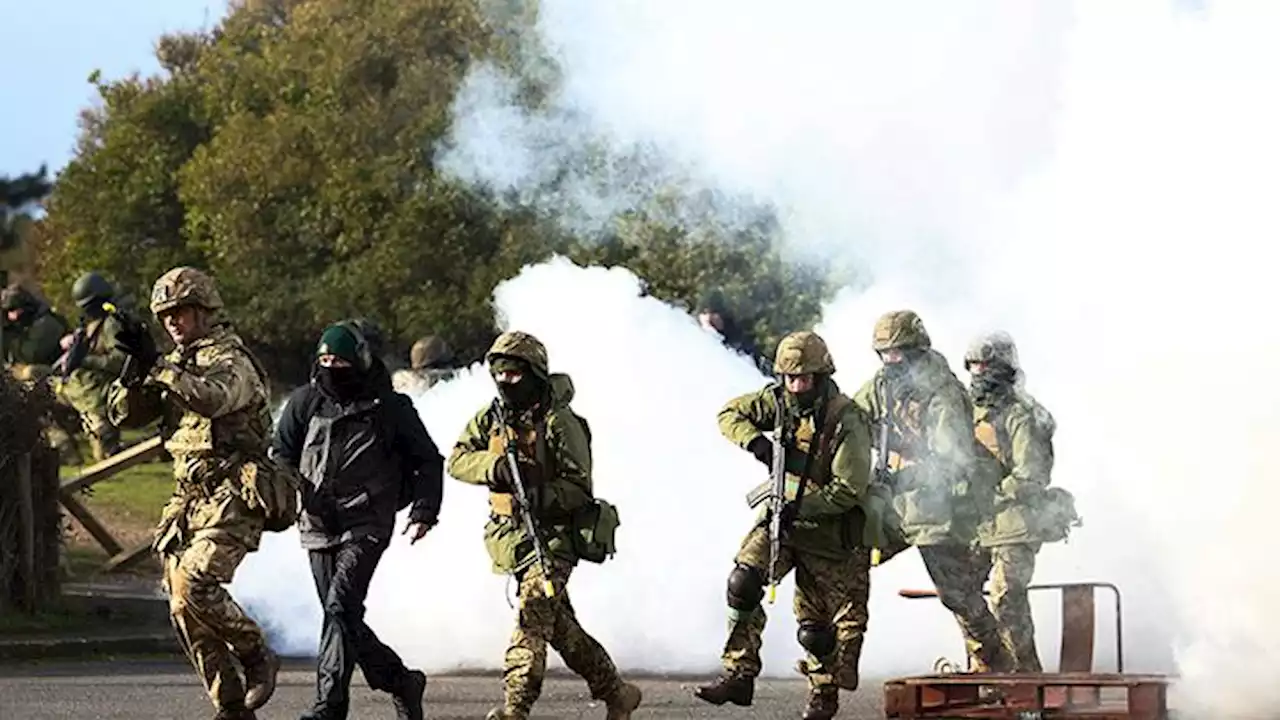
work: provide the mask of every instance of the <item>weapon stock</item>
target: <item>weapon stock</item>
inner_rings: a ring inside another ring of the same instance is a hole
[[[517,511],[525,528],[533,543],[537,562],[543,574],[543,589],[547,597],[553,597],[555,592],[551,576],[551,568],[548,562],[544,539],[541,534],[539,525],[520,471],[516,451],[516,432],[508,424],[506,428],[507,439],[505,451],[505,458],[512,476],[513,493],[516,499]]]

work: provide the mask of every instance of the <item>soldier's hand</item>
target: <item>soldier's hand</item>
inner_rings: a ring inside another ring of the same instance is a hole
[[[412,545],[424,538],[432,526],[424,522],[416,522],[410,521],[405,527],[401,534],[404,535],[410,535],[410,544]]]
[[[490,489],[495,492],[504,493],[510,493],[513,488],[513,480],[509,465],[505,457],[500,457],[498,464],[494,467],[493,478],[489,484]]]
[[[763,436],[759,436],[750,441],[746,449],[754,455],[756,459],[767,467],[772,468],[773,458],[773,447],[771,441]]]
[[[149,370],[159,358],[159,352],[153,338],[147,328],[140,323],[124,323],[117,334],[115,348],[134,358],[140,366],[138,370]]]

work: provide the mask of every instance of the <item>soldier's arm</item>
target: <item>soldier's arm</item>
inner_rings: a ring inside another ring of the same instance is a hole
[[[167,388],[173,398],[190,411],[207,418],[218,418],[245,408],[265,394],[265,390],[252,362],[239,351],[231,350],[217,356],[202,374],[192,373],[173,363],[166,358],[161,358],[151,373],[151,380]]]
[[[592,490],[592,460],[587,436],[579,420],[570,413],[562,411],[552,415],[547,424],[547,448],[556,471],[554,477],[548,478],[542,494],[543,509],[571,512],[590,502]]]
[[[742,395],[731,400],[718,412],[718,425],[723,436],[744,450],[754,439],[763,437],[763,433],[774,428],[777,410],[771,385],[762,390]]]
[[[85,357],[82,363],[83,367],[116,376],[120,374],[127,356],[115,347],[119,326],[118,322],[111,319],[105,319],[94,344],[107,350],[101,353],[91,353]]]
[[[441,505],[443,489],[443,458],[408,397],[403,395],[398,395],[394,398],[397,422],[394,445],[400,453],[403,461],[414,473],[413,502],[410,514],[410,521],[434,524],[437,520]]]
[[[959,385],[948,384],[938,391],[931,400],[928,410],[928,433],[927,440],[931,457],[937,471],[954,483],[967,477],[973,461],[972,408]]]
[[[107,406],[108,416],[114,425],[127,428],[142,427],[159,418],[163,412],[163,400],[160,388],[153,385],[143,385],[133,388],[127,388],[118,381],[112,381],[107,390]]]
[[[1009,474],[1001,481],[1000,493],[1011,498],[1032,494],[1047,487],[1050,483],[1053,458],[1051,440],[1038,426],[1030,411],[1023,410],[1007,413],[1006,426],[1011,446]]]
[[[62,354],[61,339],[65,333],[65,326],[51,315],[46,315],[37,322],[32,331],[33,339],[32,350],[34,360],[33,364],[52,366]]]
[[[822,488],[809,487],[801,503],[798,514],[801,518],[842,514],[854,508],[866,493],[870,478],[871,458],[871,445],[870,432],[860,412],[855,409],[846,413],[842,423],[842,432],[837,441],[831,464],[829,482]]]
[[[489,450],[489,434],[491,421],[489,409],[485,408],[472,418],[462,432],[451,452],[447,465],[448,474],[458,480],[475,485],[491,485],[494,479],[494,471],[503,456]]]
[[[313,395],[317,391],[310,385],[304,385],[291,393],[275,425],[271,444],[272,456],[296,469],[300,464],[302,451],[309,422]]]

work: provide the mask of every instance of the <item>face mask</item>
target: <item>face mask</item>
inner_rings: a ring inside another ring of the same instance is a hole
[[[497,383],[498,392],[504,403],[517,411],[522,411],[534,406],[541,397],[542,385],[537,379],[530,375],[524,375],[518,383],[502,382]]]
[[[988,365],[983,371],[972,376],[970,386],[973,397],[979,404],[993,400],[1006,392],[1015,385],[1016,378],[1016,371],[1012,368],[1000,365]]]
[[[349,400],[356,396],[362,387],[362,379],[355,367],[322,367],[317,368],[316,375],[317,382],[324,391],[333,397],[341,401]]]

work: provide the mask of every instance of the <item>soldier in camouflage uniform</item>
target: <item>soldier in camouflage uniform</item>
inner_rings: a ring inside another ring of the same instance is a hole
[[[455,376],[456,370],[451,366],[452,354],[448,346],[443,339],[437,336],[424,336],[415,342],[410,351],[410,368],[398,370],[393,373],[392,379],[394,391],[412,395],[424,393],[437,383],[449,380]]]
[[[884,505],[869,495],[871,433],[866,415],[841,392],[831,376],[836,369],[824,340],[813,332],[795,332],[783,339],[778,347],[773,368],[781,382],[733,399],[718,414],[722,435],[753,455],[768,468],[772,468],[774,447],[764,433],[774,431],[781,412],[788,491],[778,567],[779,578],[796,569],[794,611],[799,623],[797,640],[809,655],[804,668],[811,688],[804,720],[826,720],[837,713],[839,687],[854,691],[858,683],[858,665],[866,627],[871,547],[876,545]],[[755,678],[761,670],[760,648],[767,617],[761,603],[769,577],[771,541],[767,507],[743,541],[727,581],[727,600],[730,611],[729,635],[722,653],[723,674],[695,691],[696,697],[713,704],[752,705]]]
[[[885,559],[910,544],[917,547],[943,605],[954,614],[960,626],[975,672],[1005,672],[1010,665],[998,635],[996,622],[981,591],[986,575],[986,556],[975,547],[977,526],[989,493],[974,470],[976,444],[971,425],[973,410],[964,386],[952,372],[945,358],[931,347],[930,338],[919,316],[910,309],[885,313],[875,324],[872,346],[884,364],[853,398],[877,422],[890,422],[889,447],[876,450],[888,453],[888,486],[903,542],[888,550]]]
[[[465,428],[448,460],[448,473],[460,481],[489,487],[490,518],[485,529],[485,543],[496,573],[511,573],[519,583],[519,614],[504,662],[505,705],[488,712],[487,720],[526,720],[542,689],[548,644],[558,651],[567,666],[587,681],[592,698],[606,701],[608,720],[627,720],[642,700],[639,688],[623,681],[606,650],[580,626],[567,593],[567,582],[579,559],[569,535],[570,517],[593,500],[592,462],[587,425],[569,406],[575,392],[569,375],[549,373],[547,350],[536,337],[519,331],[501,334],[485,356],[498,389],[498,399],[478,412]],[[528,487],[545,538],[553,592],[547,596],[543,571],[514,508],[513,483],[521,481]],[[507,443],[516,441],[520,478],[515,478],[505,458]]]
[[[72,297],[83,314],[79,330],[87,347],[87,353],[67,378],[58,385],[57,392],[59,399],[76,410],[89,437],[95,459],[101,460],[120,451],[120,437],[118,428],[111,422],[107,412],[106,397],[107,388],[120,374],[126,355],[115,347],[117,336],[121,327],[120,320],[103,309],[105,303],[114,301],[114,289],[100,274],[90,272],[80,277],[73,286]]]
[[[0,308],[3,312],[4,357],[0,358],[17,379],[28,380],[48,374],[61,353],[61,339],[68,331],[68,324],[46,304],[21,285],[12,285],[0,292]]]
[[[257,550],[264,527],[265,509],[252,481],[267,457],[271,421],[267,378],[259,363],[223,315],[223,303],[211,278],[195,268],[178,267],[162,275],[154,285],[150,307],[177,346],[162,358],[145,326],[130,323],[117,333],[117,345],[136,364],[109,387],[108,403],[112,421],[122,427],[139,426],[160,418],[164,449],[173,457],[176,492],[163,511],[153,547],[162,558],[171,617],[178,639],[200,676],[220,720],[251,720],[273,693],[279,662],[268,646],[262,630],[224,589],[247,554]],[[232,662],[234,656],[244,668],[244,684]]]
[[[971,375],[970,392],[974,407],[974,431],[981,446],[982,465],[991,469],[996,485],[992,510],[978,531],[983,547],[989,549],[992,574],[990,599],[1003,644],[1011,658],[1014,672],[1041,673],[1027,588],[1034,574],[1035,558],[1043,540],[1037,520],[1039,506],[1049,485],[1054,456],[1052,442],[1055,423],[1050,413],[1020,387],[1020,370],[1015,343],[1007,333],[995,332],[975,339],[965,355],[965,368]]]

